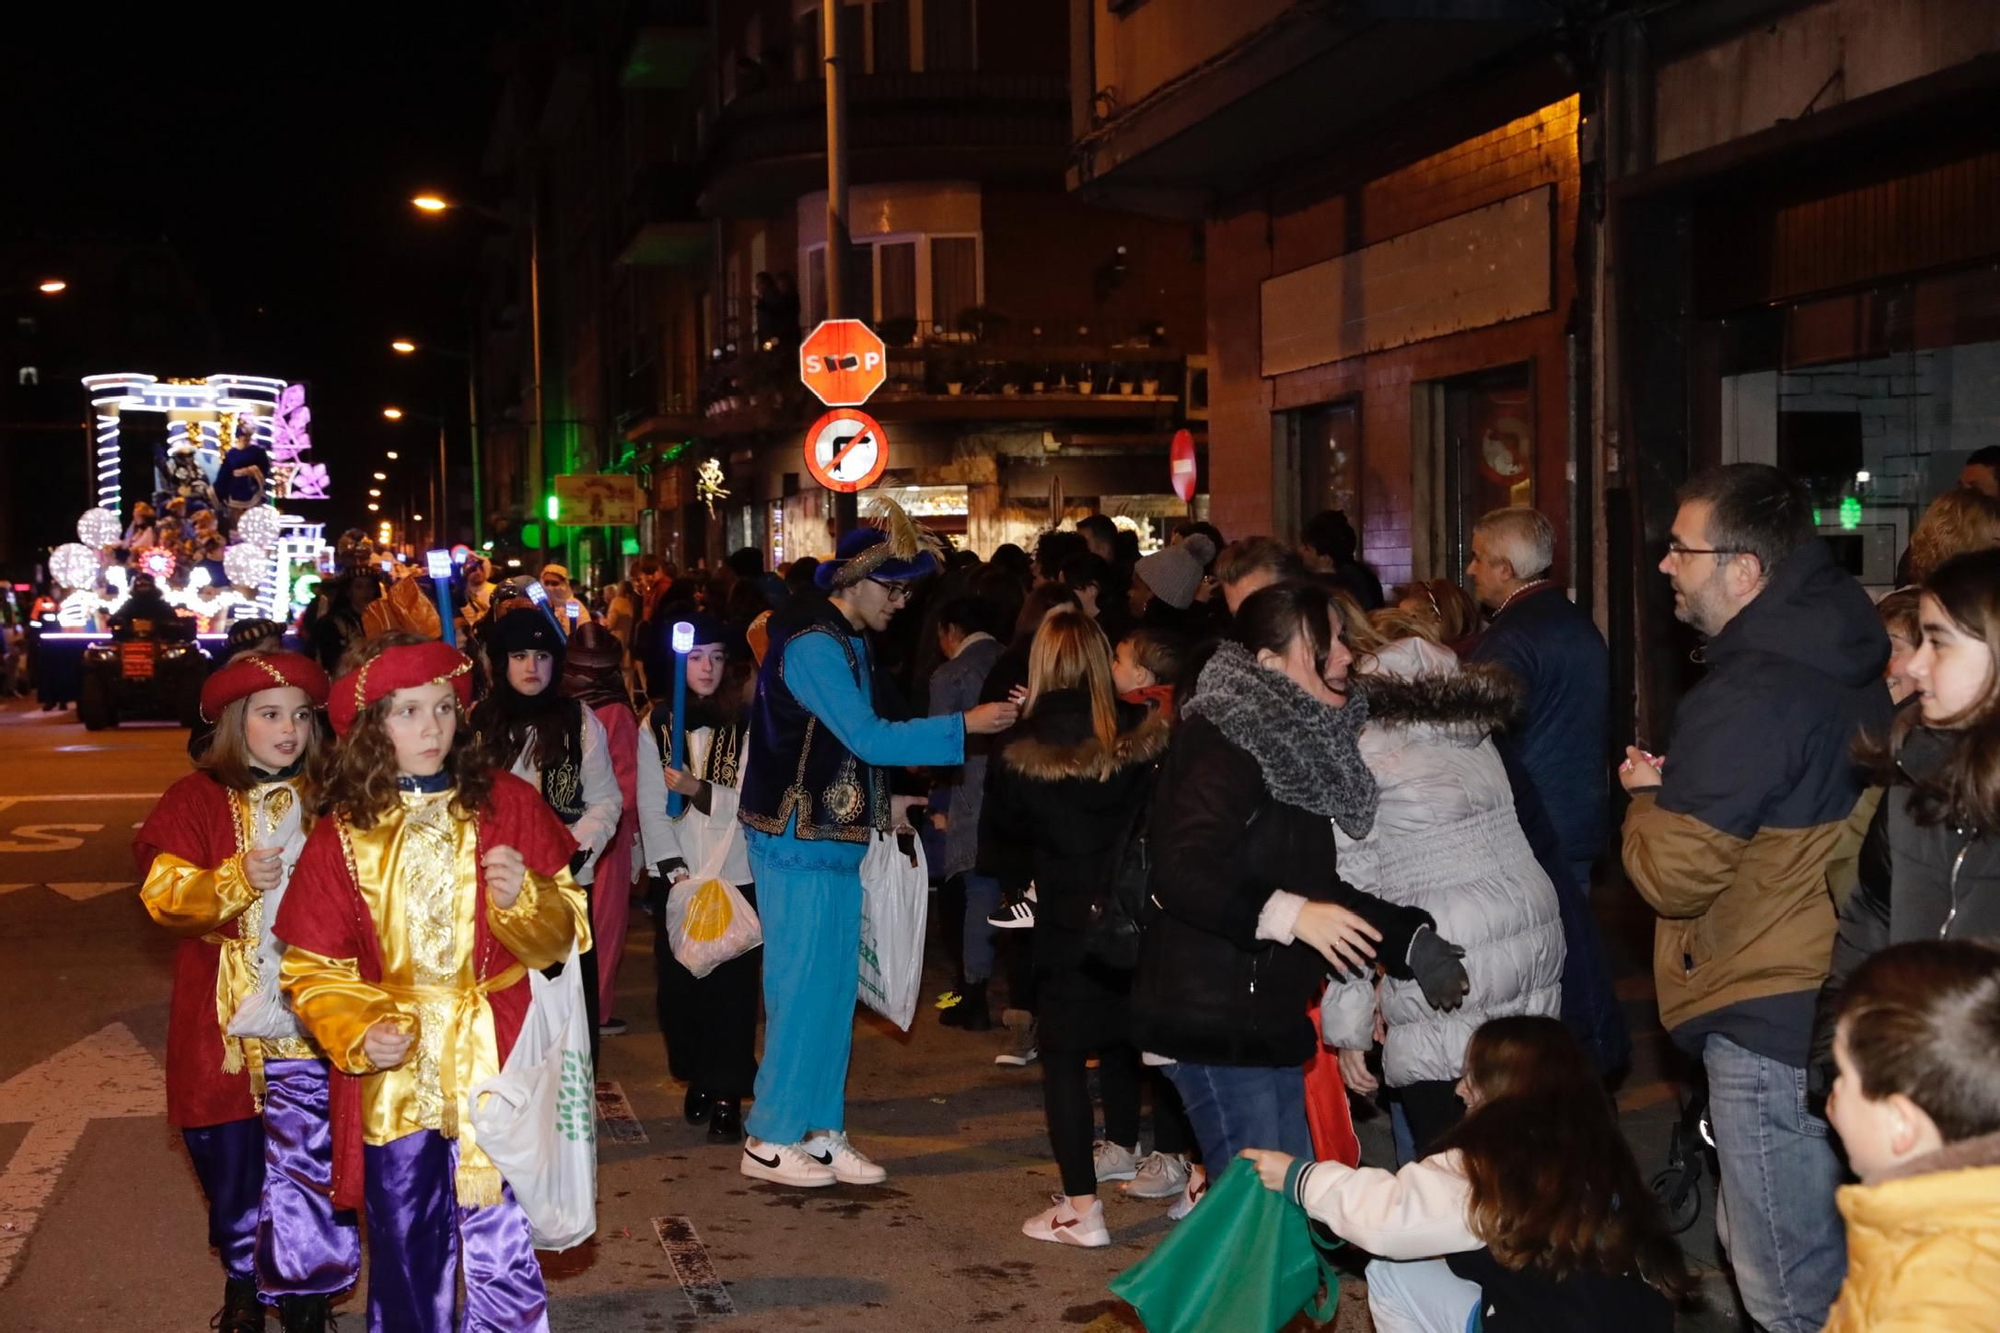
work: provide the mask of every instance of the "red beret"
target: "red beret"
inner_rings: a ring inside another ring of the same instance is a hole
[[[201,692],[200,708],[204,720],[214,724],[228,704],[261,691],[289,686],[302,689],[315,706],[324,706],[328,700],[329,686],[327,675],[317,663],[297,653],[278,651],[240,654],[207,678]]]
[[[333,682],[328,715],[337,736],[345,737],[363,709],[401,689],[449,682],[464,707],[470,707],[472,699],[471,661],[455,648],[435,639],[421,644],[393,646],[355,670]]]

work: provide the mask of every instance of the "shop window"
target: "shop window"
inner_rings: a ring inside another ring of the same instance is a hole
[[[1299,526],[1324,510],[1342,510],[1359,527],[1360,425],[1359,400],[1351,399],[1305,409],[1294,414],[1300,483]]]
[[[1442,382],[1439,386],[1442,438],[1444,533],[1447,543],[1445,571],[1463,571],[1471,556],[1471,528],[1480,516],[1497,508],[1536,505],[1535,474],[1535,414],[1531,365],[1523,364]]]
[[[1899,558],[1929,502],[1956,485],[1969,455],[2000,440],[2000,273],[1984,269],[1734,315],[1709,324],[1703,332],[1717,376],[1707,408],[1716,414],[1717,462],[1769,462],[1802,479],[1813,501],[1817,524],[1842,564],[1874,593],[1897,587]]]

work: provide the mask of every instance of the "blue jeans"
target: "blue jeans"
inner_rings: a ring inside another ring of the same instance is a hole
[[[1000,905],[1001,893],[997,878],[968,872],[964,877],[965,911],[962,935],[962,955],[965,980],[969,983],[989,980],[993,973],[995,959],[994,928],[987,919]]]
[[[1368,1302],[1376,1333],[1470,1333],[1482,1326],[1479,1317],[1483,1288],[1454,1274],[1444,1259],[1397,1262],[1378,1259],[1370,1261],[1365,1268]]]
[[[1807,1111],[1807,1071],[1752,1052],[1719,1034],[1707,1036],[1702,1057],[1709,1081],[1709,1114],[1722,1174],[1717,1209],[1719,1237],[1729,1256],[1744,1307],[1755,1322],[1770,1333],[1819,1333],[1846,1271],[1845,1233],[1834,1199],[1844,1174],[1829,1139],[1828,1125]]]
[[[1310,1161],[1314,1155],[1305,1111],[1303,1067],[1285,1067],[1203,1065],[1181,1062],[1166,1067],[1166,1072],[1181,1097],[1212,1179],[1219,1176],[1244,1148],[1277,1150]]]
[[[1604,947],[1590,905],[1592,860],[1581,860],[1549,867],[1553,879],[1557,869],[1567,870],[1567,877],[1555,881],[1566,950],[1561,980],[1561,1017],[1564,1024],[1584,1046],[1600,1076],[1630,1066],[1631,1045],[1623,1014],[1614,988]]]

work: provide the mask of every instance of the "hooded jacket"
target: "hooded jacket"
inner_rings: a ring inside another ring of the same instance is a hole
[[[1471,991],[1457,1010],[1435,1010],[1413,981],[1383,981],[1379,1003],[1385,1023],[1384,1074],[1392,1088],[1424,1080],[1454,1081],[1461,1074],[1464,1051],[1474,1030],[1489,1018],[1516,1014],[1559,1015],[1565,945],[1556,891],[1521,830],[1507,776],[1492,735],[1517,715],[1523,690],[1510,674],[1494,666],[1459,667],[1451,651],[1414,638],[1390,644],[1363,662],[1359,686],[1370,708],[1359,749],[1381,790],[1374,827],[1360,840],[1336,829],[1342,877],[1354,888],[1430,913],[1440,935],[1463,947]],[[1328,1044],[1353,1050],[1371,1046],[1376,995],[1366,979],[1336,982],[1322,1001],[1322,1035]]]
[[[2000,1132],[1956,1143],[1910,1162],[1889,1177],[1870,1185],[1849,1185],[1838,1190],[1837,1204],[1847,1224],[1848,1273],[1825,1327],[1826,1333],[1928,1333],[1939,1330],[1975,1330],[2000,1328]]]
[[[1863,779],[1849,751],[1864,728],[1879,735],[1889,724],[1890,700],[1882,675],[1889,653],[1888,639],[1870,601],[1853,578],[1835,566],[1824,542],[1813,540],[1778,562],[1762,592],[1708,642],[1709,675],[1681,702],[1661,786],[1635,791],[1622,834],[1627,876],[1656,913],[1655,978],[1661,1021],[1682,1047],[1697,1050],[1707,1032],[1720,1032],[1757,1053],[1802,1068],[1806,1062],[1813,1000],[1826,974],[1836,920],[1825,877],[1830,854],[1862,791]]]

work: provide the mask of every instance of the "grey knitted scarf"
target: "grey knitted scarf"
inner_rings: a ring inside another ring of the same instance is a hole
[[[1224,640],[1201,671],[1194,694],[1183,710],[1185,715],[1207,717],[1229,740],[1257,760],[1265,782],[1275,799],[1331,818],[1354,839],[1364,838],[1372,828],[1380,791],[1358,748],[1358,736],[1368,717],[1366,698],[1356,695],[1338,709],[1318,701],[1284,674],[1261,667],[1243,645]]]

